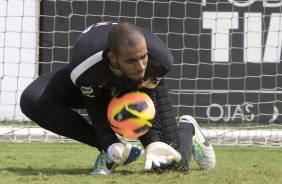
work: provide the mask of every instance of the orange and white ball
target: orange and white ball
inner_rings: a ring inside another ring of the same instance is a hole
[[[121,96],[117,97],[113,97],[108,106],[107,116],[108,116],[109,123],[112,129],[117,133],[126,138],[130,138],[134,139],[139,137],[145,134],[153,124],[149,121],[154,119],[155,115],[155,108],[154,104],[152,100],[146,93],[138,91],[132,91],[134,92],[129,92]]]

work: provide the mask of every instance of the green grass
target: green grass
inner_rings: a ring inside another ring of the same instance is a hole
[[[34,142],[32,143],[0,143],[0,183],[27,184],[88,184],[111,184],[126,183],[131,184],[160,183],[167,184],[171,183],[200,184],[226,184],[230,183],[245,184],[264,184],[269,183],[274,184],[278,184],[282,183],[282,179],[281,175],[282,171],[282,148],[276,148],[248,147],[214,146],[217,157],[217,166],[212,172],[204,172],[197,169],[196,163],[192,161],[189,174],[183,174],[178,172],[172,171],[160,173],[143,171],[143,158],[127,166],[118,167],[115,173],[109,176],[104,176],[90,175],[90,169],[98,153],[97,150],[85,145],[78,143],[44,143]]]

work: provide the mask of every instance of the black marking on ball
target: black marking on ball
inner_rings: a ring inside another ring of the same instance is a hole
[[[139,118],[130,112],[126,110],[125,106],[124,106],[121,111],[114,116],[114,118],[116,121],[120,121],[120,122],[130,118]],[[141,112],[148,107],[147,103],[144,101],[141,102],[133,104],[129,104],[128,107],[129,108],[136,111]]]
[[[135,110],[139,112],[141,112],[148,107],[147,103],[145,101],[141,101],[143,102],[133,104],[129,104],[128,106],[130,109]]]

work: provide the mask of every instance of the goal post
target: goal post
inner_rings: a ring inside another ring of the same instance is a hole
[[[170,49],[174,57],[174,64],[173,68],[166,77],[175,112],[177,117],[188,114],[196,118],[204,130],[209,139],[215,144],[282,146],[282,70],[281,57],[282,35],[282,4],[280,0],[173,0],[169,1],[163,0],[145,1],[137,0],[70,0],[18,0],[12,1],[2,0],[0,4],[0,120],[13,122],[7,126],[5,122],[0,128],[0,140],[22,140],[29,141],[68,140],[68,139],[30,125],[21,126],[23,121],[29,121],[21,112],[19,106],[20,95],[26,86],[38,76],[50,71],[66,66],[70,60],[73,46],[79,34],[90,25],[104,21],[129,21],[154,32]]]

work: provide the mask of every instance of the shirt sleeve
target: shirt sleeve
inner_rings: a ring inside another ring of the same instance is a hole
[[[100,146],[103,150],[106,150],[110,145],[114,143],[119,142],[119,140],[117,136],[113,130],[111,128],[108,122],[107,113],[107,107],[110,100],[107,96],[103,95],[96,97],[95,103],[90,103],[92,104],[87,105],[87,109],[88,115],[96,132],[97,137],[96,138]]]
[[[151,62],[160,67],[158,72],[160,72],[158,74],[163,76],[172,68],[173,64],[173,56],[170,50],[169,49],[161,39],[156,35],[150,31],[146,29],[143,29],[143,33],[146,41],[148,52]]]
[[[180,145],[179,141],[180,141],[178,133],[178,129],[172,104],[169,95],[167,87],[166,87],[164,79],[162,79],[157,87],[153,89],[143,89],[142,91],[149,95],[150,97],[153,101],[155,105],[156,110],[156,114],[155,117],[152,122],[153,125],[146,134],[138,138],[144,147],[148,146],[150,143],[160,141],[160,142],[164,142],[170,145],[176,149],[177,150],[179,150]]]

